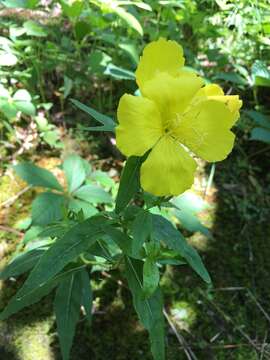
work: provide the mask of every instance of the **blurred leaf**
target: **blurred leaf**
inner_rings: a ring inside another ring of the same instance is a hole
[[[126,22],[126,24],[137,32],[142,36],[143,36],[143,29],[140,23],[135,16],[134,16],[123,8],[118,6],[114,8],[113,9],[113,10],[120,18]]]
[[[226,73],[220,72],[222,73],[218,73],[215,77],[214,75],[214,79],[219,79],[234,83],[234,84],[241,85],[247,85],[247,80],[236,73]]]
[[[9,99],[10,95],[9,96],[9,92],[0,82],[0,97],[3,101],[3,99],[6,99],[4,100]]]
[[[24,273],[30,270],[38,261],[44,252],[45,250],[41,248],[37,249],[35,249],[31,251],[25,252],[20,254],[14,258],[12,260],[0,273],[0,279],[4,280],[10,277],[15,277]]]
[[[150,5],[144,2],[134,1],[118,1],[119,6],[126,5],[131,5],[135,6],[144,10],[151,11],[152,11],[152,9]]]
[[[60,3],[63,10],[64,14],[71,18],[78,17],[81,13],[83,11],[84,3],[82,0],[73,0],[75,1],[69,0],[60,0]]]
[[[112,188],[115,184],[114,180],[105,172],[100,170],[95,170],[91,175],[91,179],[96,182],[100,184],[102,187],[107,188]]]
[[[137,258],[141,258],[141,256],[133,256],[131,247],[132,245],[132,240],[128,235],[124,233],[120,230],[111,226],[107,226],[105,232],[106,230],[106,233],[111,239],[123,252],[125,254],[129,256]]]
[[[23,101],[14,101],[14,104],[17,110],[20,111],[25,114],[31,116],[35,116],[36,111],[35,107],[31,102]]]
[[[36,22],[31,20],[29,20],[23,23],[23,27],[26,31],[26,34],[30,36],[39,37],[45,37],[47,36],[47,32],[44,27],[43,27]]]
[[[134,307],[142,324],[146,328],[149,333],[152,353],[155,360],[165,360],[164,335],[163,301],[161,292],[159,287],[152,296],[147,299],[144,298],[143,285],[143,262],[139,260],[135,260],[127,257],[125,259],[125,274],[127,278],[129,288],[132,294]]]
[[[140,188],[139,175],[142,159],[138,157],[133,156],[128,158],[125,165],[123,170],[122,170],[119,188],[117,195],[115,209],[115,213],[119,213],[123,211],[135,194]]]
[[[177,208],[172,211],[180,221],[183,227],[189,231],[194,232],[198,231],[209,237],[211,237],[210,231],[207,227],[202,224],[197,215],[200,212],[204,210],[210,206],[200,197],[189,191],[184,193],[184,194],[173,199],[172,202]]]
[[[19,176],[30,185],[53,189],[61,191],[63,191],[63,189],[54,175],[49,171],[33,164],[28,162],[24,162],[14,166],[15,173]]]
[[[132,233],[133,237],[132,246],[132,253],[137,254],[138,254],[142,247],[145,241],[150,237],[152,230],[152,215],[147,211],[143,209],[141,209],[137,214],[134,221],[132,225]]]
[[[2,0],[2,4],[7,7],[10,8],[20,8],[31,9],[35,7],[39,2],[39,0]]]
[[[69,76],[64,75],[64,93],[63,95],[65,99],[70,93],[72,89],[73,85],[73,80],[68,77]]]
[[[185,258],[189,264],[202,279],[207,283],[211,283],[211,279],[199,255],[195,249],[186,242],[186,240],[178,230],[174,228],[172,224],[168,220],[161,216],[157,215],[152,215],[153,223],[153,236],[157,241],[161,241],[165,243],[170,248],[178,252],[181,256]]]
[[[92,203],[111,203],[112,199],[110,195],[106,191],[99,187],[95,185],[84,185],[74,192],[73,195],[78,198],[87,202]]]
[[[17,57],[13,54],[9,52],[4,52],[0,50],[0,66],[12,66],[16,65],[17,61],[18,61]]]
[[[150,296],[154,293],[158,286],[159,282],[159,271],[155,261],[151,257],[147,257],[144,263],[143,268],[143,291],[146,297]]]
[[[109,117],[105,115],[100,113],[93,109],[89,107],[74,99],[71,99],[71,102],[81,110],[87,113],[96,120],[100,123],[102,124],[102,126],[90,127],[86,127],[82,128],[85,130],[100,131],[109,131],[114,132],[114,129],[116,125],[114,121]]]
[[[91,285],[89,276],[85,268],[79,273],[80,277],[80,285],[82,293],[81,305],[83,306],[86,313],[87,320],[91,325],[92,315],[92,307],[93,297]]]
[[[268,144],[270,144],[270,129],[266,129],[257,127],[253,129],[252,128],[250,140],[255,140],[264,142]]]
[[[256,124],[261,126],[262,127],[270,128],[270,117],[260,112],[253,110],[250,110],[246,111],[246,113]]]
[[[30,94],[27,90],[23,89],[18,89],[20,90],[17,90],[13,96],[13,100],[19,101],[30,102],[31,102],[32,99]]]
[[[23,239],[23,244],[27,244],[27,243],[32,241],[39,237],[40,232],[42,231],[42,227],[38,226],[31,226],[31,228],[25,232]]]
[[[53,128],[53,129],[46,131],[41,134],[43,139],[46,143],[52,147],[61,148],[63,147],[63,145],[60,139],[60,134],[58,128],[54,127]]]
[[[259,86],[263,86],[270,87],[270,72],[267,67],[262,61],[258,60],[256,60],[251,69],[254,85]]]
[[[68,189],[69,193],[71,193],[80,187],[85,180],[86,178],[86,171],[84,163],[84,160],[79,156],[75,154],[72,154],[67,157],[64,161],[63,166],[63,170],[64,170],[68,185]]]
[[[35,199],[32,204],[32,220],[34,225],[39,225],[44,226],[57,221],[61,219],[63,215],[63,209],[65,202],[64,196],[50,192],[45,192],[38,195]]]
[[[104,72],[105,75],[109,75],[117,79],[135,80],[135,74],[132,72],[121,68],[114,65],[115,64],[110,63]]]
[[[131,43],[121,43],[120,42],[119,47],[123,50],[129,55],[136,65],[138,64],[139,60],[139,56],[138,54],[136,45]],[[133,79],[135,79],[135,76],[132,72],[133,76]]]
[[[85,217],[86,218],[90,217],[98,213],[98,210],[92,205],[87,202],[81,200],[75,199],[71,199],[68,204],[68,208],[76,213],[77,213],[81,210],[82,210]]]
[[[88,22],[81,20],[80,20],[76,22],[75,27],[75,31],[76,37],[79,41],[81,40],[87,35],[91,32],[91,24]]]

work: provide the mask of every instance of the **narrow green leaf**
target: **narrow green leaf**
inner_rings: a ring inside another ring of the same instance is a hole
[[[32,219],[33,225],[39,225],[44,226],[62,219],[63,207],[65,203],[65,198],[61,195],[49,192],[44,192],[36,197],[32,204]]]
[[[75,154],[72,154],[65,159],[63,165],[63,170],[64,170],[68,185],[68,190],[70,193],[74,191],[80,187],[85,180],[86,178],[86,170],[85,166],[84,161],[81,157]]]
[[[24,162],[14,166],[15,173],[19,176],[30,185],[53,189],[61,191],[63,191],[63,189],[56,178],[55,177],[51,172],[47,170],[28,162]]]
[[[29,306],[37,302],[42,298],[52,291],[57,284],[68,276],[75,271],[81,270],[84,266],[74,268],[70,269],[64,271],[46,283],[37,287],[29,294],[23,297],[20,297],[20,290],[13,296],[4,310],[0,315],[0,320],[3,320],[24,308]]]
[[[146,297],[150,296],[154,293],[158,286],[159,282],[159,271],[155,261],[151,257],[147,257],[145,261],[143,267],[143,290]]]
[[[163,304],[162,294],[159,288],[155,291],[153,295],[146,300],[144,296],[143,285],[143,261],[131,259],[127,256],[125,259],[125,274],[127,278],[129,287],[132,294],[134,307],[142,324],[146,328],[149,333],[152,354],[155,360],[165,360],[164,331]]]
[[[135,80],[135,75],[134,73],[130,71],[119,67],[114,65],[115,64],[109,63],[104,72],[105,75],[109,75],[113,77],[114,78],[121,80]]]
[[[182,235],[168,220],[161,216],[157,215],[152,215],[153,227],[153,237],[158,241],[163,241],[170,248],[176,251],[187,260],[188,263],[203,280],[208,283],[211,283],[211,279],[199,255],[196,250],[187,243],[185,238]]]
[[[15,277],[30,270],[37,262],[43,254],[45,250],[46,249],[39,248],[17,255],[0,273],[0,278],[1,280],[6,279],[10,277]]]
[[[93,297],[91,285],[90,280],[88,273],[86,269],[84,269],[79,273],[80,279],[80,286],[82,290],[82,295],[81,304],[84,308],[86,313],[87,321],[88,319],[89,324],[91,324],[92,318],[92,307]]]
[[[139,157],[132,156],[127,159],[124,169],[122,171],[119,188],[116,200],[115,213],[119,213],[124,210],[133,197],[140,187],[139,176],[142,159]]]
[[[107,226],[105,230],[106,234],[111,238],[124,253],[125,254],[133,257],[131,246],[132,242],[132,240],[129,236],[118,229],[111,226]]]
[[[106,225],[106,219],[101,216],[96,216],[86,220],[83,222],[78,224],[72,228],[60,239],[51,245],[51,247],[46,251],[32,271],[22,287],[17,294],[17,298],[23,298],[31,293],[54,277],[59,272],[70,262],[91,246],[103,233],[103,229]]]
[[[114,132],[114,131],[116,124],[111,118],[105,115],[100,113],[92,108],[83,104],[77,100],[71,98],[71,102],[77,107],[88,114],[101,124],[102,124],[102,126],[94,127],[85,127],[82,129],[86,130],[107,131]]]
[[[132,246],[132,253],[137,254],[141,249],[145,241],[150,237],[152,230],[152,215],[147,211],[143,209],[141,209],[136,216],[134,221],[132,225],[132,233],[133,237]]]
[[[112,197],[106,191],[99,187],[98,186],[89,184],[90,185],[85,185],[81,187],[73,193],[74,196],[80,199],[90,203],[111,203],[112,201]]]
[[[63,360],[68,360],[73,339],[75,332],[76,325],[79,319],[81,303],[82,301],[82,290],[80,278],[80,272],[73,273],[60,283],[57,289],[54,304],[54,309],[56,316],[57,329],[60,341],[61,349]]]
[[[135,16],[128,12],[123,8],[118,6],[114,8],[115,13],[126,22],[126,24],[137,32],[142,36],[143,36],[143,29],[140,23],[136,18]]]

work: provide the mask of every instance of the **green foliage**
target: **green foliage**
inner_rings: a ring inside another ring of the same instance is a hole
[[[90,302],[90,297],[87,300],[85,292],[86,291],[84,279],[85,275],[87,277],[87,273],[85,274],[85,269],[72,273],[61,282],[57,288],[55,298],[54,306],[54,310],[56,315],[57,329],[60,341],[62,355],[64,360],[68,360],[76,325],[79,319],[81,305],[83,305],[83,302]]]
[[[115,209],[116,213],[123,211],[130,201],[139,189],[140,188],[139,181],[139,173],[142,162],[141,158],[137,157],[131,157],[127,159],[126,165],[123,172],[122,171],[121,178],[118,193],[117,195]]]
[[[14,167],[15,172],[25,181],[29,184],[35,186],[45,187],[45,188],[58,190],[59,191],[63,191],[62,187],[57,180],[53,174],[47,170],[30,163],[24,162]]]
[[[174,205],[165,198],[146,196],[141,208],[135,205],[134,200],[141,198],[138,171],[144,158],[132,157],[127,160],[121,179],[116,201],[116,209],[112,209],[113,200],[110,194],[92,181],[98,181],[100,185],[111,188],[113,183],[101,172],[93,172],[91,165],[77,155],[71,155],[64,160],[62,167],[67,181],[67,190],[63,189],[54,176],[48,171],[29,163],[23,163],[15,167],[16,173],[33,186],[43,186],[51,190],[39,194],[33,202],[32,211],[32,226],[27,232],[24,239],[25,248],[1,273],[1,279],[19,275],[30,270],[28,278],[0,315],[2,319],[37,301],[57,287],[54,306],[58,331],[63,359],[68,359],[76,327],[82,305],[89,322],[91,322],[92,295],[89,276],[85,266],[89,267],[92,272],[121,266],[132,294],[134,306],[140,320],[149,333],[152,352],[155,360],[165,360],[163,305],[159,283],[162,264],[171,264],[182,265],[188,263],[206,282],[210,282],[210,278],[198,254],[186,241],[180,232],[163,216],[151,214],[152,208],[158,205],[170,206],[175,209]],[[109,206],[108,210],[103,206]]]

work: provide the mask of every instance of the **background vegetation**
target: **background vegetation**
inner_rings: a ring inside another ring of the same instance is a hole
[[[87,128],[97,124],[94,119],[74,106],[73,98],[114,118],[119,98],[125,92],[134,93],[138,89],[134,80],[134,72],[144,45],[161,36],[178,41],[184,48],[187,65],[200,73],[206,81],[220,83],[227,93],[239,94],[244,103],[241,117],[233,131],[238,135],[235,149],[226,161],[211,166],[201,163],[192,191],[175,200],[187,210],[181,212],[171,211],[167,213],[185,233],[192,245],[198,248],[212,277],[213,286],[208,287],[185,266],[167,267],[163,274],[162,283],[169,322],[166,326],[168,359],[270,359],[269,337],[270,299],[268,282],[270,267],[269,220],[270,198],[270,106],[270,9],[268,1],[185,0],[115,1],[106,0],[73,1],[3,0],[0,5],[0,260],[2,266],[22,247],[35,238],[35,233],[28,231],[32,220],[36,221],[39,214],[30,204],[43,189],[27,186],[13,171],[10,166],[27,159],[54,172],[61,184],[65,185],[63,171],[59,165],[68,155],[76,153],[89,162],[91,167],[85,182],[99,188],[87,211],[95,212],[95,206],[110,206],[116,192],[123,159],[114,146],[114,139],[109,135],[90,132]],[[78,325],[71,359],[151,359],[146,334],[139,325],[131,304],[131,297],[125,286],[125,279],[118,281],[118,274],[104,270],[93,272],[94,304],[93,323],[91,327],[84,321]],[[52,300],[50,296],[6,321],[0,323],[0,358],[24,360],[33,359],[51,360],[61,358],[55,330],[55,320],[52,314]],[[24,280],[23,276],[0,282],[1,292],[0,307],[4,306]],[[75,212],[79,205],[73,201],[71,207]],[[110,193],[106,199],[102,189]]]

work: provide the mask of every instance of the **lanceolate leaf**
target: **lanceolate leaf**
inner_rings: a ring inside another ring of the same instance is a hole
[[[55,314],[56,314],[57,329],[59,336],[63,360],[68,360],[73,338],[74,336],[76,325],[79,319],[82,296],[83,290],[81,285],[80,276],[81,271],[79,272],[73,273],[59,284],[56,293],[54,305]]]
[[[2,313],[0,313],[0,320],[4,320],[13,314],[19,311],[25,307],[29,306],[37,302],[42,298],[52,291],[57,284],[68,276],[73,272],[81,270],[84,266],[73,268],[62,272],[52,279],[45,284],[38,287],[33,291],[29,294],[22,298],[19,295],[20,291],[12,297],[8,304]]]
[[[155,291],[153,295],[147,299],[144,299],[142,274],[143,268],[143,262],[139,260],[135,260],[127,257],[125,259],[125,272],[133,298],[133,303],[141,323],[142,323],[149,333],[152,353],[155,360],[165,360],[164,335],[163,302],[161,292],[159,288]]]
[[[179,231],[173,227],[173,226],[168,220],[161,216],[157,215],[152,215],[153,225],[153,237],[158,241],[163,241],[170,248],[180,253],[180,255],[184,257],[190,265],[205,282],[211,283],[211,279],[199,255],[196,250],[187,243],[185,239]]]
[[[6,279],[10,277],[14,277],[26,272],[32,268],[37,262],[43,253],[44,253],[45,249],[39,248],[40,249],[35,249],[21,254],[19,255],[6,266],[0,274],[0,279]]]
[[[132,247],[132,253],[137,254],[140,250],[142,247],[144,243],[150,235],[152,230],[152,215],[147,211],[143,209],[136,215],[136,217],[132,225],[132,232],[133,236]]]
[[[146,297],[148,297],[153,294],[156,289],[157,289],[159,282],[159,271],[155,261],[151,257],[147,257],[145,261],[143,267],[143,283],[144,293]]]
[[[106,234],[114,241],[123,252],[126,255],[133,256],[131,247],[132,245],[132,240],[129,236],[118,229],[111,226],[107,226],[105,230]]]
[[[125,165],[124,169],[122,171],[120,183],[116,201],[116,205],[115,210],[117,214],[124,210],[132,198],[139,189],[140,185],[139,181],[139,177],[140,167],[142,162],[142,158],[133,156],[128,158]]]
[[[14,169],[18,176],[19,176],[30,185],[53,189],[61,191],[63,191],[63,189],[56,178],[55,177],[51,172],[45,169],[39,167],[31,163],[27,162],[24,162],[15,166],[14,165]]]
[[[77,100],[71,98],[71,102],[77,107],[88,114],[101,124],[102,124],[102,126],[90,127],[84,127],[83,130],[100,131],[105,131],[114,132],[114,131],[116,124],[111,118],[105,115],[100,113],[92,108],[83,104]]]
[[[81,305],[84,307],[88,321],[91,323],[92,315],[92,305],[93,297],[91,285],[89,276],[86,269],[84,269],[79,273],[80,281],[80,285],[82,290],[82,294]]]
[[[23,286],[17,293],[17,298],[23,298],[31,293],[54,277],[59,272],[71,261],[73,260],[94,243],[102,235],[104,226],[106,226],[106,221],[102,216],[90,218],[72,228],[60,239],[53,244],[48,251],[46,251],[30,274]]]

